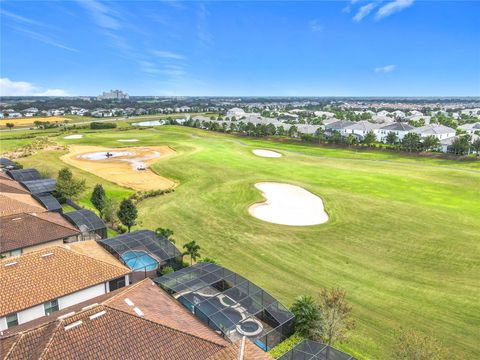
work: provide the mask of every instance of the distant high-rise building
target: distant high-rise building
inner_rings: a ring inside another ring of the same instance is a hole
[[[104,92],[96,98],[99,100],[122,100],[129,99],[129,95],[120,90],[112,90],[108,92]]]

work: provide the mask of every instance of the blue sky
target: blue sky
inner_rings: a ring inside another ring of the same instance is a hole
[[[29,1],[0,1],[1,21],[1,94],[6,95],[98,95],[101,91],[117,88],[134,95],[319,96],[480,96],[480,90],[480,2],[395,0],[375,1],[355,1],[305,2],[298,1],[228,2],[171,2]]]

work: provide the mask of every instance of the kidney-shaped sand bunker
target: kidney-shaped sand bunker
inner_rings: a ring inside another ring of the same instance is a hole
[[[328,221],[328,215],[325,211],[321,198],[314,194],[298,186],[282,183],[268,182],[255,183],[255,187],[261,191],[266,199],[265,202],[255,204],[249,207],[249,211],[251,215],[261,220],[277,224],[296,226],[306,226],[322,224]]]

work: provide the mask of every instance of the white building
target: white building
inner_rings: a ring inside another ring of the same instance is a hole
[[[233,108],[228,110],[226,116],[230,118],[234,116],[237,120],[241,117],[245,116],[246,114],[244,110],[240,108]]]
[[[377,130],[381,125],[369,122],[370,121],[360,121],[348,126],[347,126],[343,129],[343,133],[346,137],[350,134],[354,135],[361,140],[363,140],[366,134],[370,132],[371,130],[377,137]]]
[[[419,134],[422,138],[433,135],[434,136],[440,140],[448,138],[455,136],[456,132],[455,129],[443,125],[437,124],[431,124],[416,128],[411,132]]]
[[[123,92],[124,91],[116,90],[112,90],[108,92],[104,92],[96,98],[99,100],[122,100],[129,99],[129,95],[128,94]]]
[[[478,131],[479,133],[480,131],[480,122],[476,122],[478,123],[469,124],[465,124],[458,127],[460,129],[464,131],[468,134],[473,134]]]
[[[377,129],[377,139],[382,142],[386,142],[387,137],[390,132],[392,132],[396,134],[398,140],[401,141],[404,137],[404,136],[416,128],[406,123],[401,123],[397,122],[391,124],[385,125]]]
[[[0,260],[0,331],[25,323],[104,294],[129,284],[131,270],[124,266],[97,244],[96,245],[100,249],[93,251],[95,258],[62,246],[53,246],[19,256]]]

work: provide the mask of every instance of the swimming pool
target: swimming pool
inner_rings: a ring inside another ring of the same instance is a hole
[[[147,253],[143,251],[136,251],[130,250],[132,251],[127,251],[122,254],[121,257],[125,262],[128,267],[133,270],[142,270],[149,271],[157,269],[158,265],[157,261]]]
[[[235,327],[237,323],[241,321],[243,317],[237,310],[226,307],[215,297],[201,303],[197,305],[196,304],[196,308],[201,311],[204,315],[216,324],[216,325],[225,329],[231,329]],[[220,313],[219,310],[224,310]]]

